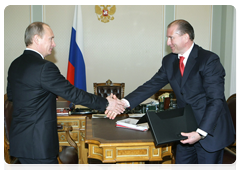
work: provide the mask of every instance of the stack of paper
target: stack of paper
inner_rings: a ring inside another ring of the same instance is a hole
[[[142,131],[147,131],[149,128],[148,123],[139,124],[135,124],[139,121],[137,119],[129,118],[121,120],[120,120],[116,122],[116,127],[119,127],[132,129]]]

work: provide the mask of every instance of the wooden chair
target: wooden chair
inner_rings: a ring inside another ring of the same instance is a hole
[[[236,141],[231,145],[229,146],[224,148],[224,151],[223,164],[231,164],[235,162],[236,160]],[[235,129],[236,131],[236,94],[234,94],[230,96],[227,100],[227,102],[231,115]]]
[[[97,95],[98,95],[105,98],[111,94],[112,93],[118,97],[116,98],[122,99],[124,96],[125,83],[112,83],[112,82],[110,79],[105,82],[107,83],[95,83],[93,84],[94,88],[94,94]]]
[[[63,131],[66,132],[67,140],[70,146],[63,147],[61,152],[59,154],[58,160],[60,164],[77,164],[78,162],[78,156],[77,145],[73,139],[71,137],[69,133],[72,131],[72,127],[68,125],[63,125],[65,126],[59,125],[58,126],[58,131],[63,132]],[[12,117],[13,108],[13,104],[12,102],[8,100],[6,93],[4,96],[4,156],[6,163],[11,164],[20,163],[17,158],[10,156],[9,151],[10,147],[9,142],[9,134]]]

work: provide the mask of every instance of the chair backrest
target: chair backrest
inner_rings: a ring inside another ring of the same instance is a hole
[[[9,135],[10,127],[12,119],[13,105],[13,103],[12,102],[8,100],[7,95],[6,93],[4,96],[4,127],[7,140],[9,140]]]
[[[98,95],[105,98],[111,94],[112,93],[117,96],[117,98],[121,99],[122,97],[123,99],[124,95],[125,83],[112,83],[112,81],[111,80],[107,80],[106,83],[96,83],[92,84],[94,85],[94,94],[97,95]]]
[[[235,129],[236,131],[236,94],[234,94],[230,96],[227,100],[227,102],[231,115]]]

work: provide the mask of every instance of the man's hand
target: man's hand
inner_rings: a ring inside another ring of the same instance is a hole
[[[125,108],[129,107],[129,103],[127,103],[126,99],[121,99],[122,104],[123,102],[124,108]]]
[[[194,131],[195,132],[185,133],[182,132],[181,135],[184,136],[188,137],[188,139],[184,140],[179,141],[184,144],[188,144],[186,143],[191,144],[193,144],[197,142],[201,139],[201,137],[198,133]]]
[[[113,119],[118,115],[116,114],[120,114],[124,112],[125,111],[124,104],[114,95],[113,94],[109,95],[106,99],[108,100],[109,104],[110,105],[106,108],[105,115],[106,113],[108,118],[109,116],[109,119]]]

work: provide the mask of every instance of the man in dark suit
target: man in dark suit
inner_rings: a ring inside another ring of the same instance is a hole
[[[192,26],[186,20],[176,20],[169,24],[167,31],[167,45],[171,48],[172,52],[163,58],[162,65],[156,74],[148,81],[121,100],[125,103],[125,107],[129,107],[133,108],[154,94],[169,82],[177,98],[177,104],[179,108],[191,105],[199,128],[195,131],[190,133],[182,133],[183,137],[187,135],[188,139],[180,141],[177,146],[176,159],[176,163],[191,164],[199,163],[200,164],[211,164],[222,163],[224,148],[234,142],[235,138],[234,136],[235,132],[230,114],[224,94],[224,83],[225,71],[217,55],[200,47],[193,42],[194,38],[194,31]],[[184,67],[184,71],[180,72],[180,67]],[[183,63],[179,63],[181,59],[183,55]]]
[[[13,102],[13,110],[9,141],[10,143],[10,156],[18,157],[21,163],[31,163],[35,164],[42,163],[46,164],[53,163],[58,163],[57,158],[59,150],[59,146],[57,130],[56,103],[56,96],[60,96],[76,104],[80,104],[90,108],[102,111],[106,110],[118,113],[125,111],[121,102],[112,98],[112,95],[106,99],[86,92],[77,88],[69,83],[60,73],[55,64],[44,59],[47,55],[51,54],[53,48],[56,46],[54,40],[54,35],[51,29],[48,25],[41,22],[35,22],[28,26],[25,33],[25,43],[27,48],[22,55],[13,61],[9,68],[8,75],[7,95],[9,100]]]

